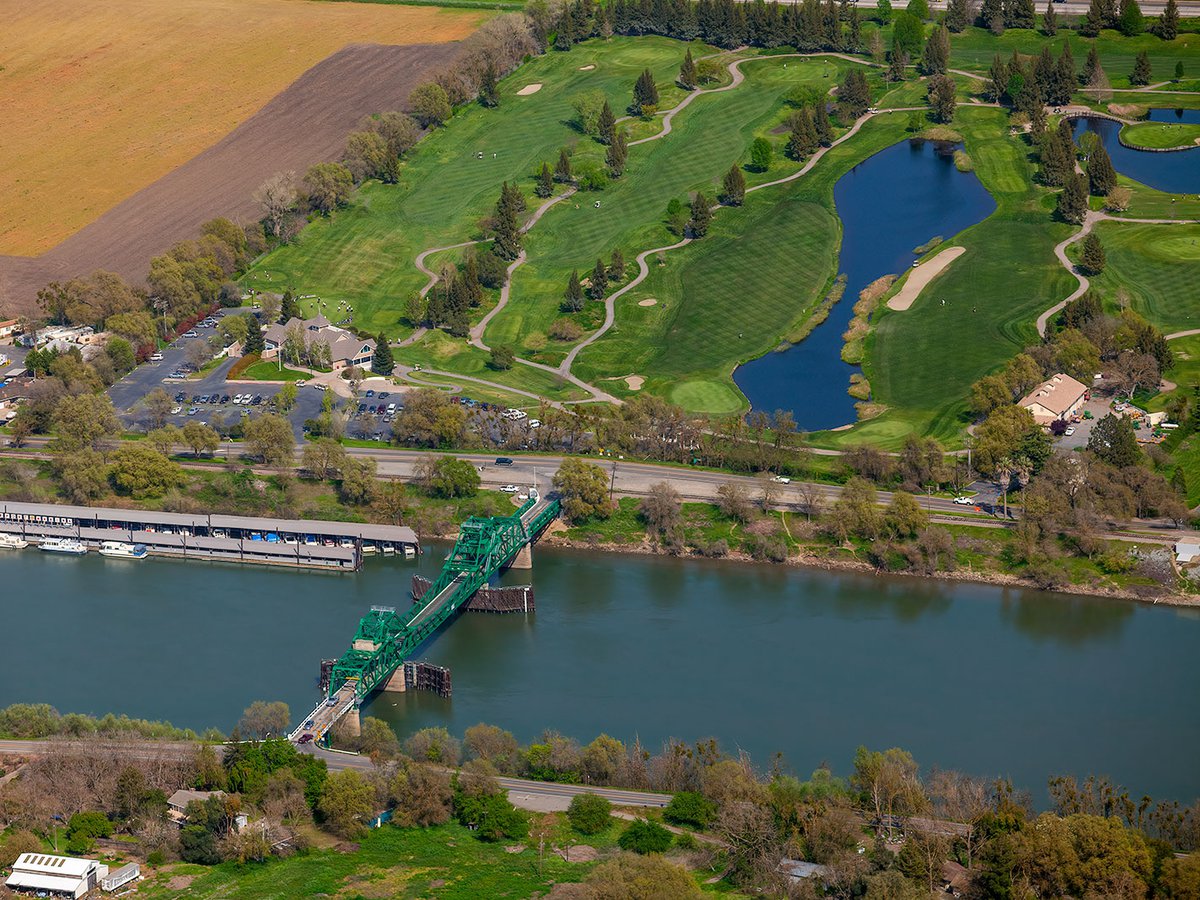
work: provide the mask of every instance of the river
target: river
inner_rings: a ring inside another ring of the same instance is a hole
[[[1117,137],[1123,125],[1116,121],[1094,117],[1072,119],[1072,126],[1077,142],[1083,131],[1091,131],[1099,135],[1118,173],[1158,190],[1170,193],[1200,193],[1200,149],[1194,149],[1166,152],[1154,152],[1124,147]],[[1200,123],[1200,110],[1155,108],[1148,111],[1147,120],[1168,123]]]
[[[763,766],[777,750],[803,775],[825,759],[845,773],[857,745],[908,747],[922,764],[959,768],[980,775],[1006,774],[1039,796],[1049,773],[1107,773],[1132,791],[1188,800],[1200,794],[1195,748],[1200,745],[1200,615],[1195,611],[953,582],[880,577],[771,566],[537,548],[533,575],[538,611],[528,616],[463,615],[424,649],[423,658],[453,669],[454,697],[380,694],[365,712],[391,721],[401,733],[439,723],[457,732],[481,720],[503,725],[527,741],[548,727],[587,741],[601,731],[654,748],[668,735],[690,740],[715,735],[727,749],[744,748]],[[179,725],[228,729],[253,699],[284,699],[298,717],[315,702],[318,661],[344,651],[360,616],[372,605],[403,605],[413,571],[435,572],[445,548],[441,545],[415,563],[373,559],[355,576],[151,559],[140,563],[57,557],[31,550],[0,554],[5,639],[0,658],[0,703],[48,702],[63,710],[168,719]],[[529,573],[511,572],[505,580],[520,583]]]
[[[834,189],[835,208],[844,228],[837,270],[847,276],[846,291],[827,319],[798,344],[783,351],[769,353],[735,369],[734,380],[756,410],[791,410],[799,427],[807,432],[838,427],[856,422],[855,400],[847,393],[851,376],[860,369],[841,361],[842,335],[853,315],[853,307],[862,289],[882,275],[906,272],[915,258],[913,250],[937,235],[949,238],[990,215],[996,204],[974,174],[958,172],[953,162],[951,147],[927,141],[903,141],[868,158],[839,179]]]

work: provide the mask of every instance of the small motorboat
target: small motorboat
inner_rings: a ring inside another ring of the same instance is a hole
[[[39,547],[42,551],[63,553],[73,555],[85,555],[87,552],[87,546],[82,542],[76,539],[70,538],[46,538],[40,543]]]
[[[148,551],[147,545],[115,541],[104,541],[98,551],[103,556],[111,558],[134,559],[143,559],[147,557]]]

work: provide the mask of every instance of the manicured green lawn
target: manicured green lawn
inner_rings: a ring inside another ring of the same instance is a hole
[[[414,258],[424,249],[459,243],[479,236],[478,221],[492,210],[504,180],[517,181],[535,205],[533,175],[543,161],[554,162],[561,147],[590,142],[575,130],[572,97],[587,90],[602,90],[619,116],[630,101],[633,82],[645,67],[654,71],[664,108],[678,102],[683,92],[672,84],[686,47],[682,42],[653,37],[587,42],[566,53],[551,53],[535,58],[500,84],[501,106],[491,111],[474,104],[460,111],[448,124],[425,139],[402,166],[398,185],[371,183],[360,189],[349,207],[309,225],[295,242],[268,255],[244,277],[246,286],[275,290],[288,287],[301,294],[316,294],[326,300],[349,300],[354,308],[356,326],[397,336],[407,331],[399,324],[405,298],[427,281],[414,266]],[[544,84],[540,92],[520,98],[515,92],[532,83]],[[700,56],[712,50],[697,44],[692,51]]]
[[[293,381],[307,379],[313,376],[309,373],[295,370],[285,366],[281,368],[276,361],[264,360],[251,366],[240,375],[241,379],[265,381]]]
[[[1169,149],[1185,147],[1195,147],[1200,139],[1200,124],[1149,122],[1141,122],[1121,128],[1121,138],[1129,145],[1154,149]]]
[[[1149,225],[1130,223],[1101,222],[1095,227],[1105,251],[1107,264],[1103,273],[1091,280],[1108,304],[1116,309],[1118,289],[1128,292],[1130,306],[1166,333],[1200,327],[1200,225],[1185,224]]]

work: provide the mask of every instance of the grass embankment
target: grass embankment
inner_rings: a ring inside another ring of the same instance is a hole
[[[683,92],[672,85],[686,45],[669,39],[645,37],[588,42],[567,53],[551,53],[535,58],[499,84],[501,106],[491,111],[474,104],[460,111],[447,125],[427,137],[401,166],[398,185],[368,184],[359,190],[348,208],[308,226],[295,243],[267,255],[243,280],[248,286],[275,291],[286,285],[299,293],[352,302],[357,327],[397,335],[405,297],[427,281],[413,263],[421,251],[479,237],[478,221],[492,211],[503,181],[517,181],[535,206],[533,175],[544,160],[553,164],[561,147],[592,141],[576,131],[571,98],[594,89],[604,93],[619,116],[630,101],[632,85],[643,69],[650,68],[658,82],[664,108],[678,102]],[[544,84],[540,92],[521,98],[516,91],[532,83]],[[712,51],[698,44],[693,51],[697,56]],[[305,314],[314,312],[307,300]]]
[[[240,374],[240,379],[273,382],[281,382],[303,380],[313,377],[311,373],[295,370],[285,366],[281,367],[276,361],[266,360],[257,363],[249,367]]]
[[[1137,148],[1164,149],[1191,148],[1200,144],[1200,124],[1180,123],[1141,122],[1123,127],[1120,133],[1121,137],[1126,144]]]
[[[52,247],[112,207],[217,142],[316,63],[350,43],[404,44],[458,40],[470,34],[489,13],[392,8],[354,3],[294,3],[287,0],[199,0],[181,5],[129,0],[82,6],[70,0],[50,0],[10,9],[0,34],[0,91],[5,98],[5,138],[0,148],[0,191],[7,199],[0,223],[0,254],[36,255]]]

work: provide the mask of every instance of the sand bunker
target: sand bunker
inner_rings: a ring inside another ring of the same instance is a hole
[[[631,375],[624,378],[628,388],[633,391],[641,390],[645,380],[643,376],[635,375]]]
[[[518,96],[528,96],[537,93],[543,87],[543,83],[532,83],[520,89],[517,93]]]
[[[638,302],[638,305],[642,307],[650,307],[656,305],[658,301],[656,298],[647,298]]]
[[[951,247],[939,253],[930,260],[911,270],[907,280],[899,292],[887,301],[888,309],[900,311],[907,310],[929,283],[955,260],[965,252],[964,247]]]
[[[591,64],[579,67],[579,71],[591,71],[596,68],[594,64]]]

